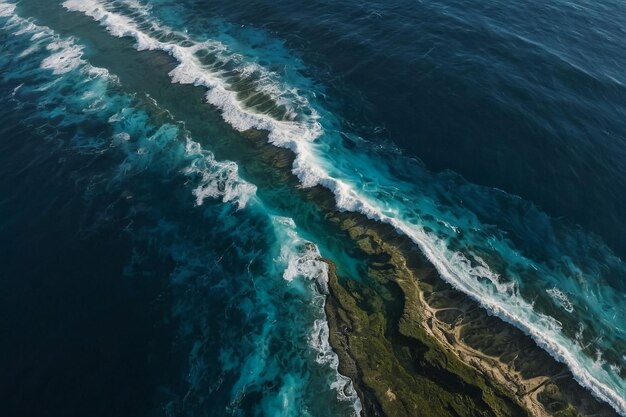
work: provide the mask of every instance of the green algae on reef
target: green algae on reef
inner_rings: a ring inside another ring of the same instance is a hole
[[[345,272],[348,268],[330,259],[329,293],[325,306],[330,328],[330,344],[339,357],[339,371],[352,379],[363,404],[363,416],[549,416],[568,417],[592,415],[599,416],[616,416],[615,411],[606,404],[598,401],[575,381],[566,366],[557,362],[518,329],[489,314],[476,303],[443,281],[415,244],[389,226],[371,220],[360,214],[337,211],[332,192],[322,187],[302,188],[291,170],[293,155],[290,151],[268,145],[266,133],[252,130],[244,133],[252,154],[242,166],[255,173],[266,172],[264,185],[258,183],[260,194],[267,187],[290,193],[292,205],[290,213],[299,213],[298,226],[314,227],[366,265],[364,271],[356,276]]]
[[[341,283],[332,267],[329,276],[330,297],[327,302],[326,310],[331,330],[331,344],[340,354],[340,371],[352,377],[364,401],[365,415],[409,416],[420,415],[442,416],[446,415],[459,416],[485,415],[498,416],[527,416],[527,412],[497,387],[493,386],[486,378],[461,362],[451,354],[437,346],[436,340],[428,337],[425,331],[419,324],[422,319],[417,301],[419,289],[416,282],[406,269],[396,267],[404,261],[395,254],[384,253],[371,237],[372,232],[362,227],[353,227],[349,229],[364,252],[378,259],[368,267],[369,282],[361,284],[351,280]]]
[[[331,332],[329,341],[340,357],[340,371],[353,379],[364,405],[364,414],[368,416],[516,416],[537,415],[574,416],[591,415],[614,416],[615,412],[607,405],[599,402],[575,382],[565,366],[558,363],[523,333],[497,318],[489,315],[473,301],[444,283],[408,239],[396,234],[387,227],[349,213],[328,213],[327,218],[347,233],[364,255],[367,263],[367,280],[356,281],[339,277],[330,261],[329,290],[326,311]]]
[[[526,336],[512,326],[488,314],[474,302],[444,282],[411,241],[388,226],[374,222],[359,214],[338,212],[331,191],[321,187],[303,189],[291,171],[293,156],[292,152],[269,145],[266,132],[251,130],[239,135],[228,135],[228,143],[213,143],[218,158],[237,160],[241,170],[254,179],[262,199],[289,203],[288,213],[299,213],[298,224],[331,234],[352,253],[358,253],[367,269],[358,276],[346,274],[342,264],[333,265],[338,259],[330,259],[330,292],[326,306],[330,330],[330,344],[339,356],[340,372],[351,377],[363,403],[365,416],[431,415],[436,416],[515,416],[536,415],[575,416],[590,415],[615,416],[614,411],[577,384],[565,366],[558,363]],[[204,131],[206,119],[198,117],[186,125],[191,131]],[[291,198],[272,198],[288,192]],[[166,121],[172,117],[168,114],[159,114]]]

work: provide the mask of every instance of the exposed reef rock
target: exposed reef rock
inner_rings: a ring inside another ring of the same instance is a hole
[[[568,369],[554,360],[523,333],[497,318],[489,315],[473,301],[444,282],[409,240],[387,227],[370,221],[358,215],[330,212],[326,217],[347,233],[362,253],[367,270],[360,280],[339,277],[331,264],[329,282],[330,294],[325,308],[331,328],[330,342],[340,357],[340,371],[353,379],[363,401],[365,416],[411,416],[545,416],[616,415],[609,406],[599,402],[575,382]]]
[[[290,173],[294,155],[289,151],[268,146],[264,132],[248,131],[245,135],[256,150],[248,157],[256,164],[264,165],[263,171],[273,173],[267,182],[287,184],[291,193],[300,194],[299,209],[304,212],[314,206],[316,226],[322,221],[324,232],[335,236],[352,256],[360,259],[363,269],[357,276],[339,272],[330,259],[329,292],[325,308],[329,323],[331,345],[339,357],[339,371],[352,379],[363,404],[363,416],[555,416],[618,416],[610,406],[597,400],[576,382],[566,366],[556,361],[529,337],[511,325],[489,314],[474,301],[445,282],[415,244],[389,226],[368,219],[361,214],[337,211],[333,194],[323,187],[300,188],[298,179]]]

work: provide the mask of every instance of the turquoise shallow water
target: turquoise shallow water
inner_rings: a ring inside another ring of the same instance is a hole
[[[144,412],[172,415],[223,415],[224,409],[235,415],[263,414],[306,415],[309,408],[331,414],[351,414],[358,405],[349,381],[336,373],[336,357],[329,349],[323,311],[326,265],[320,261],[317,248],[299,236],[292,219],[271,214],[255,196],[256,187],[239,178],[235,163],[218,161],[191,138],[184,127],[145,95],[125,93],[117,77],[102,68],[92,67],[83,57],[83,47],[71,38],[63,38],[51,30],[14,16],[6,23],[4,35],[8,46],[28,51],[12,58],[11,67],[20,62],[19,70],[4,74],[7,91],[4,118],[10,120],[17,109],[22,117],[12,123],[29,132],[28,140],[48,144],[47,149],[35,149],[30,156],[53,173],[55,179],[68,176],[76,182],[69,193],[72,198],[49,210],[70,215],[77,204],[83,218],[76,224],[66,225],[64,232],[81,241],[97,241],[109,233],[120,234],[127,252],[120,270],[95,270],[81,279],[110,279],[116,272],[132,282],[143,277],[162,289],[154,300],[141,301],[152,311],[156,302],[163,303],[165,326],[171,333],[170,347],[146,345],[144,355],[175,363],[153,397],[142,398]],[[18,382],[16,404],[10,403],[8,409],[15,413],[36,411],[35,398],[28,391],[28,380]],[[121,406],[121,412],[128,412],[112,393],[112,405],[97,409],[98,403],[66,405],[53,409],[61,415],[64,409],[103,413]],[[101,384],[120,383],[122,389],[134,390],[136,381],[121,373],[119,382],[102,380]],[[60,288],[50,296],[73,299],[72,288]],[[116,262],[119,255],[103,244],[101,256]],[[23,220],[19,213],[7,211],[8,223]],[[72,390],[59,393],[57,401],[70,401]],[[77,358],[64,358],[70,368],[81,364]],[[61,375],[42,377],[67,383],[61,369]],[[55,354],[49,361],[64,360],[63,355]],[[38,343],[60,343],[44,337]],[[49,161],[45,154],[52,153],[58,160]],[[78,167],[67,159],[83,160]],[[24,196],[4,204],[23,202]],[[44,190],[36,192],[41,197],[49,198]],[[52,182],[45,179],[35,190]],[[37,177],[27,169],[26,178]],[[15,271],[16,279],[25,272]],[[100,360],[108,360],[105,351]]]
[[[1,3],[3,47],[2,109],[7,162],[22,168],[9,170],[5,188],[3,241],[9,246],[11,229],[28,239],[18,207],[50,200],[50,215],[69,218],[83,212],[71,228],[78,238],[97,242],[104,236],[121,234],[124,244],[112,262],[122,264],[121,271],[95,272],[91,282],[122,274],[121,283],[151,272],[166,301],[150,314],[160,316],[174,338],[169,351],[153,350],[171,361],[141,405],[172,415],[276,415],[350,415],[360,408],[346,379],[336,374],[336,359],[326,344],[323,311],[325,265],[316,259],[319,251],[358,278],[359,264],[320,224],[318,214],[273,172],[263,172],[242,132],[253,127],[267,132],[270,144],[292,150],[296,156],[292,169],[304,188],[320,184],[334,192],[338,209],[358,212],[391,225],[414,240],[446,280],[481,303],[483,307],[529,334],[542,347],[569,367],[579,382],[622,414],[626,413],[626,333],[625,265],[620,257],[623,234],[604,233],[602,224],[584,219],[593,215],[577,207],[568,212],[560,206],[574,191],[548,175],[549,193],[517,178],[515,164],[524,159],[530,178],[540,174],[545,161],[532,158],[536,149],[529,135],[528,156],[515,151],[519,136],[504,136],[497,161],[510,159],[511,178],[474,184],[452,171],[433,172],[426,166],[458,167],[459,148],[445,140],[437,152],[425,150],[426,165],[414,157],[420,146],[405,141],[415,133],[410,124],[403,131],[388,113],[407,111],[405,103],[391,103],[373,119],[379,92],[357,82],[364,70],[339,71],[346,63],[317,49],[320,39],[370,46],[365,35],[339,26],[310,39],[293,36],[311,31],[298,23],[308,11],[269,10],[273,21],[253,23],[244,11],[218,4],[207,9],[192,2],[91,1],[31,2]],[[572,155],[568,166],[580,189],[577,195],[589,195],[591,212],[606,198],[601,218],[619,217],[623,165],[602,153],[623,154],[619,140],[596,146],[605,171],[577,163],[593,144],[573,141],[563,145]],[[567,74],[553,80],[553,88],[564,93],[557,98],[538,88],[532,72],[503,59],[502,77],[533,84],[536,96],[577,107],[571,90],[555,86],[572,81]],[[507,107],[491,114],[498,125],[504,114],[518,108],[510,124],[531,120],[529,106],[542,100],[508,96],[505,90],[499,98]],[[322,27],[362,9],[327,5],[312,27]],[[598,108],[599,124],[580,119],[593,140],[595,128],[620,133],[623,126]],[[373,5],[367,20],[402,22],[395,12]],[[611,66],[586,70],[597,78],[621,85]],[[399,42],[387,66],[395,68],[393,59],[410,59],[412,53]],[[548,122],[577,139],[576,132],[556,115]],[[53,183],[71,184],[68,198],[55,197]],[[494,149],[471,135],[464,140],[489,153]],[[400,40],[404,29],[399,29],[373,43]],[[386,73],[363,57],[363,65],[372,64],[372,79]],[[36,191],[31,194],[12,192],[31,182]],[[491,171],[477,169],[464,175],[481,179]],[[468,152],[465,159],[480,166],[483,157]],[[487,52],[465,45],[458,54]],[[426,158],[447,151],[451,160]],[[405,76],[409,96],[418,94]],[[38,168],[50,175],[36,182]],[[588,65],[570,56],[570,65]],[[27,260],[13,259],[14,269]],[[151,334],[136,343],[150,343]],[[614,112],[622,111],[618,96]],[[364,25],[373,31],[380,22]],[[250,10],[266,7],[259,1]],[[525,28],[514,27],[519,38]],[[603,150],[613,142],[614,152]],[[597,188],[601,196],[586,193]],[[555,45],[544,45],[553,54]]]

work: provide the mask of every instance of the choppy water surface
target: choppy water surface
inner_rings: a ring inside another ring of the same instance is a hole
[[[468,2],[311,2],[306,5],[258,1],[242,7],[234,2],[65,0],[0,2],[2,153],[2,179],[3,305],[7,327],[35,358],[49,346],[73,345],[72,350],[55,348],[41,360],[51,371],[45,376],[19,362],[7,364],[7,376],[18,380],[12,405],[21,413],[25,399],[38,397],[37,380],[57,380],[42,398],[77,411],[96,413],[105,394],[112,399],[108,410],[175,415],[277,415],[352,415],[361,408],[349,381],[336,373],[337,359],[329,348],[323,310],[326,265],[319,260],[320,253],[338,262],[340,268],[358,272],[358,265],[316,223],[316,213],[288,187],[258,165],[245,130],[265,130],[269,143],[295,153],[292,170],[304,188],[320,184],[334,192],[337,207],[387,223],[416,242],[445,280],[481,303],[484,308],[532,336],[536,343],[569,367],[579,382],[622,414],[626,414],[626,268],[622,259],[626,240],[626,165],[623,30],[624,5],[610,3],[490,4]],[[97,365],[108,369],[106,376],[81,387],[71,379]],[[50,323],[41,335],[27,330],[44,324],[37,306],[45,306]],[[99,381],[108,387],[101,398],[92,393]],[[94,315],[77,320],[69,315],[96,309]],[[20,356],[18,344],[4,347],[11,357]],[[98,340],[79,349],[70,341]],[[120,377],[131,362],[134,378]],[[110,348],[127,337],[129,348]],[[141,390],[142,395],[128,397],[126,390]],[[101,333],[92,329],[108,322]]]

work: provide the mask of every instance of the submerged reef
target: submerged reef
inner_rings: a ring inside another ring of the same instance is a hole
[[[578,385],[566,366],[557,362],[519,330],[497,318],[489,315],[476,303],[444,282],[410,241],[389,228],[348,213],[328,213],[327,218],[347,233],[361,251],[367,265],[366,275],[359,281],[338,276],[330,261],[329,296],[325,307],[331,331],[329,340],[340,358],[340,372],[352,378],[364,404],[364,414],[368,416],[528,416],[578,416],[582,415],[615,416],[615,412],[609,406],[599,402],[587,391]]]
[[[618,416],[614,410],[578,384],[566,365],[559,363],[520,330],[498,318],[490,315],[479,304],[444,281],[414,243],[391,227],[369,219],[361,214],[337,210],[333,194],[324,187],[302,188],[291,170],[293,155],[290,151],[269,146],[263,132],[251,130],[244,135],[256,147],[254,162],[273,173],[268,182],[288,184],[291,192],[299,195],[299,203],[315,210],[317,214],[310,222],[322,222],[325,233],[340,241],[343,248],[360,261],[359,276],[351,276],[336,265],[333,259],[324,259],[329,265],[329,280],[325,309],[330,328],[329,342],[339,358],[339,372],[352,380],[363,405],[362,416],[560,416]]]

